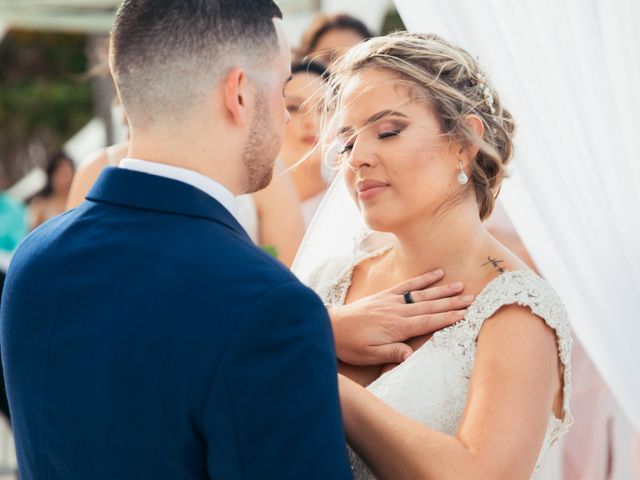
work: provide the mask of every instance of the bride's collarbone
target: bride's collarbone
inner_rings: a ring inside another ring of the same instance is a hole
[[[530,268],[512,252],[502,245],[489,245],[485,252],[474,254],[456,267],[444,265],[439,266],[445,270],[445,276],[432,287],[445,285],[455,282],[463,282],[464,288],[460,295],[477,295],[492,281],[503,273]],[[389,256],[390,250],[381,254],[368,258],[355,265],[351,273],[351,282],[345,297],[345,303],[351,303],[365,297],[388,289],[422,272],[416,272],[401,274],[394,269]]]

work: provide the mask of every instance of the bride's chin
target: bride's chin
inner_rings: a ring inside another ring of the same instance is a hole
[[[367,226],[372,230],[380,232],[386,232],[393,233],[394,227],[395,222],[390,222],[391,219],[386,216],[386,219],[383,212],[378,213],[377,211],[375,215],[367,215],[366,212],[363,212],[364,221]]]

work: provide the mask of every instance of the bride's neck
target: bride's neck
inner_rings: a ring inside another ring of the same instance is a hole
[[[393,276],[400,279],[409,278],[440,268],[445,269],[445,280],[460,280],[481,265],[480,260],[487,257],[493,240],[479,218],[476,203],[467,202],[448,209],[436,217],[422,222],[411,222],[394,232],[397,241],[390,257]]]

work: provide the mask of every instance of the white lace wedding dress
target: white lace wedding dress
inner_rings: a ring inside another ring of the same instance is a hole
[[[403,414],[441,432],[454,435],[466,404],[467,392],[476,356],[476,340],[483,323],[502,306],[516,303],[530,308],[532,312],[543,319],[556,333],[560,360],[564,366],[562,419],[558,419],[551,412],[545,438],[536,465],[537,470],[544,454],[567,430],[571,422],[569,407],[571,380],[570,358],[572,337],[564,305],[552,288],[543,280],[527,269],[502,274],[487,285],[472,304],[463,320],[436,333],[406,361],[378,378],[367,387],[369,391]],[[356,265],[365,260],[386,252],[390,246],[377,249],[359,248],[349,258],[333,259],[316,274],[311,276],[308,283],[328,305],[343,305],[351,282],[352,274]],[[354,453],[350,452],[355,480],[375,478],[360,459]]]

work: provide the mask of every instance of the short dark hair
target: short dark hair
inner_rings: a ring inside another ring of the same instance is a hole
[[[353,31],[361,36],[363,40],[368,40],[374,36],[365,24],[360,20],[348,14],[342,14],[326,15],[320,14],[314,20],[308,29],[304,34],[299,47],[296,51],[296,58],[303,58],[312,53],[317,46],[321,38],[327,33],[334,30],[349,30]]]
[[[303,59],[302,61],[296,62],[292,64],[291,69],[291,74],[293,75],[301,72],[314,73],[324,79],[328,76],[328,72],[327,68],[324,64],[308,59]]]
[[[216,81],[215,71],[229,67],[228,63],[240,58],[255,62],[268,60],[278,52],[278,41],[273,22],[273,18],[283,18],[280,9],[272,0],[124,0],[118,11],[111,33],[110,63],[113,76],[124,106],[130,116],[135,114],[128,109],[143,110],[148,115],[154,115],[154,103],[169,101],[186,88],[188,94],[189,81],[208,79]],[[184,105],[186,94],[176,100],[176,105]]]

